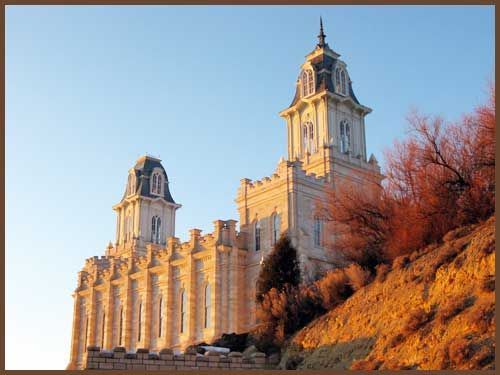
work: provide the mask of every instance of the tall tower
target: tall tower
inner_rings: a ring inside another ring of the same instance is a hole
[[[130,256],[136,254],[141,255],[146,253],[146,245],[150,244],[160,247],[164,246],[168,237],[175,236],[175,212],[182,206],[174,201],[169,190],[169,183],[167,174],[159,159],[147,155],[139,158],[134,167],[129,170],[125,191],[121,201],[112,208],[117,212],[116,239],[115,247],[108,247],[107,255]]]
[[[301,66],[294,97],[289,107],[279,113],[286,120],[288,141],[288,160],[300,160],[306,173],[313,173],[317,176],[325,176],[332,182],[334,173],[343,174],[349,169],[355,169],[362,174],[367,166],[369,170],[373,169],[366,165],[367,160],[365,134],[365,116],[372,110],[361,104],[355,96],[346,63],[340,59],[340,55],[326,44],[322,21],[320,18],[320,32],[318,36],[318,42],[314,50],[306,56],[306,60]]]

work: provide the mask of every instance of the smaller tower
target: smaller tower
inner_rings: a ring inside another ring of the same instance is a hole
[[[108,255],[128,256],[146,254],[146,245],[151,244],[155,246],[162,247],[166,245],[167,238],[175,235],[175,212],[182,206],[174,201],[170,192],[168,177],[160,159],[146,155],[139,158],[134,167],[129,170],[125,191],[121,201],[113,207],[117,214],[116,235],[115,247],[108,250]]]

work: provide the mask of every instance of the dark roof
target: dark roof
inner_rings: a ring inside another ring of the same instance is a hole
[[[335,93],[334,83],[332,79],[338,62],[338,59],[332,57],[324,53],[323,53],[311,59],[311,63],[315,75],[316,83],[315,92],[320,92],[325,90],[332,93]],[[360,104],[355,95],[352,88],[352,84],[350,80],[348,80],[348,91],[349,95],[355,103]],[[290,107],[296,104],[300,99],[300,85],[297,85],[295,94]]]
[[[144,156],[139,158],[134,167],[136,179],[136,191],[140,196],[152,198],[156,198],[160,197],[171,203],[175,203],[169,190],[169,184],[168,177],[164,168],[161,163],[161,160],[148,156]],[[152,172],[156,167],[162,171],[164,186],[163,195],[155,195],[150,193],[151,190],[150,185],[152,177]],[[127,196],[127,191],[125,191],[123,199]]]

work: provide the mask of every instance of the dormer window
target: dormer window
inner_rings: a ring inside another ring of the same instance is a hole
[[[313,73],[311,69],[308,69],[303,71],[301,76],[302,88],[302,96],[305,97],[310,95],[314,93],[314,80]]]
[[[152,174],[151,185],[151,193],[157,195],[161,195],[162,193],[162,188],[163,178],[161,173],[159,172],[155,172]]]
[[[341,68],[337,68],[335,72],[335,84],[336,92],[341,94],[343,95],[347,95],[347,76],[345,70]]]
[[[135,193],[135,188],[136,182],[135,175],[132,173],[130,173],[128,177],[127,188],[127,196],[129,196]]]

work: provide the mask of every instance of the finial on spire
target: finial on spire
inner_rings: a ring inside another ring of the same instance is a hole
[[[317,46],[321,48],[325,47],[326,46],[325,39],[326,35],[324,34],[323,27],[322,18],[320,15],[320,33],[318,36],[319,42]]]

